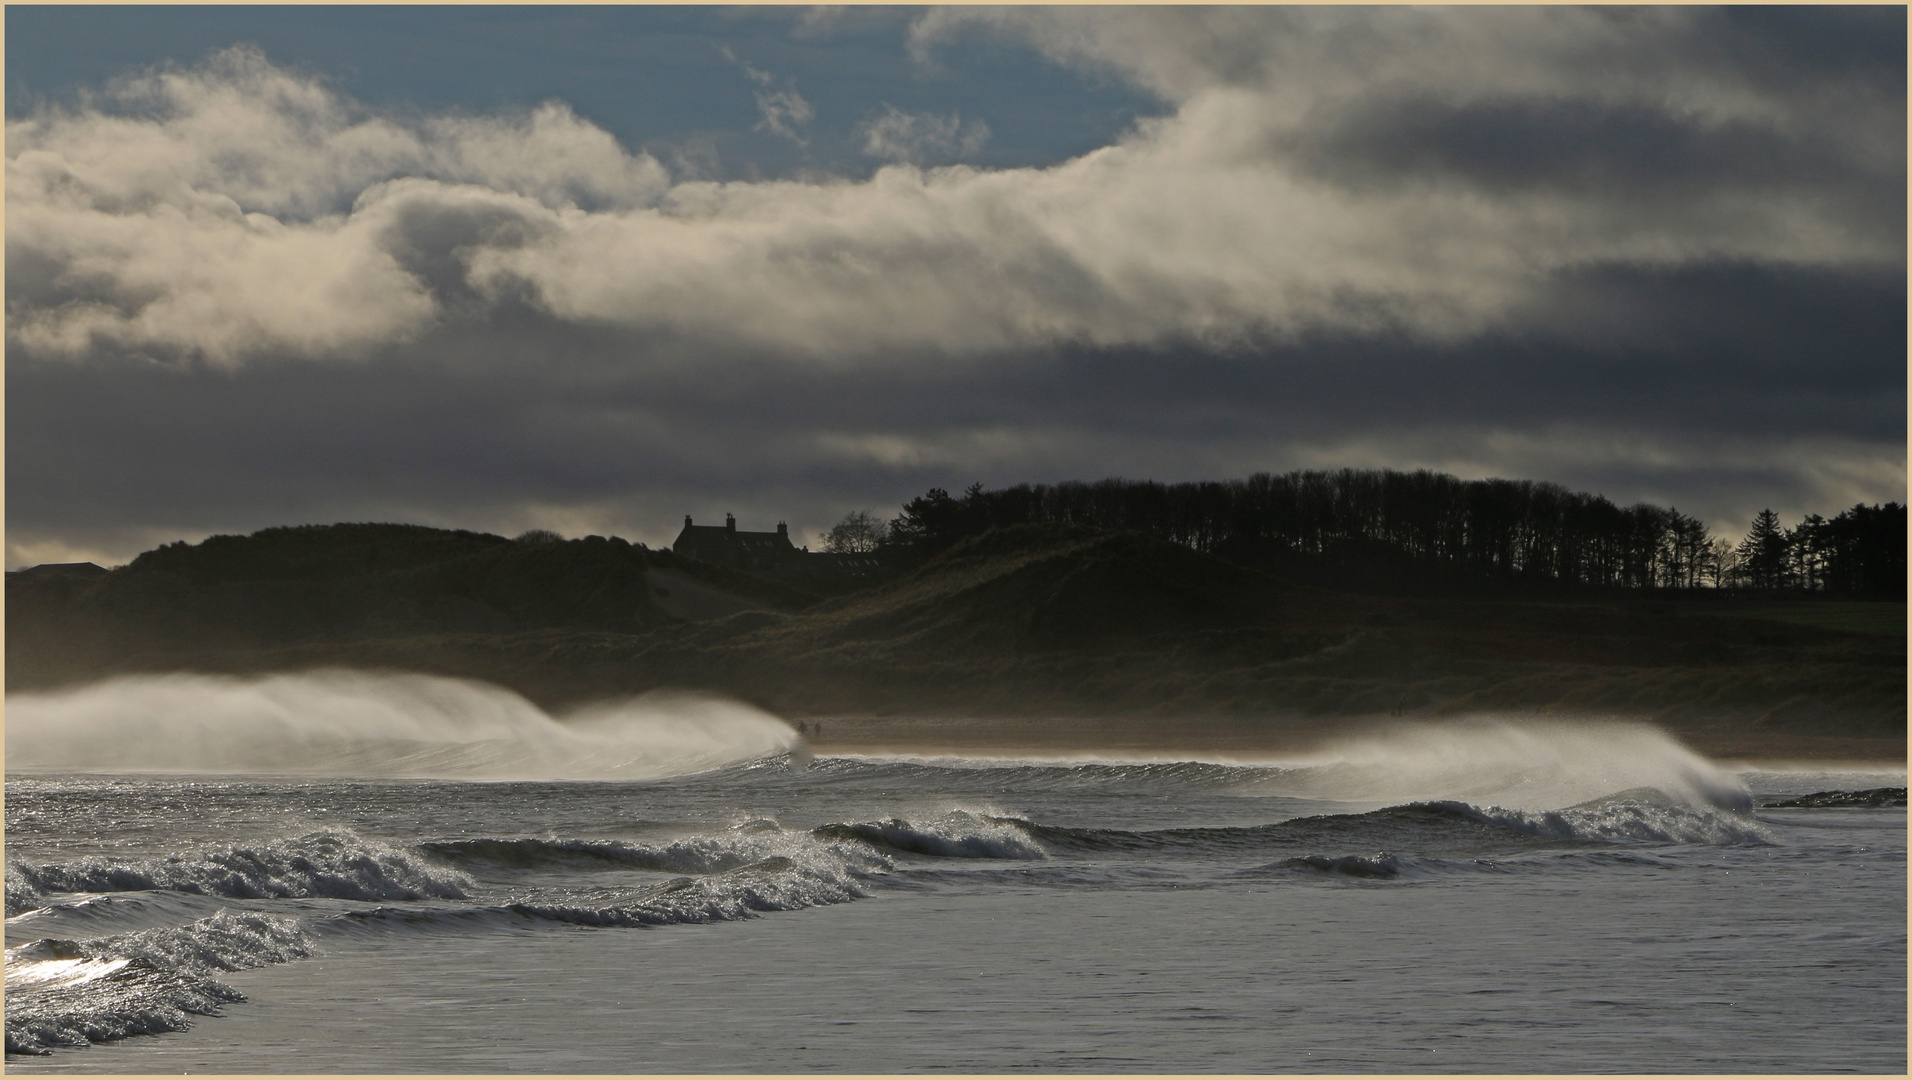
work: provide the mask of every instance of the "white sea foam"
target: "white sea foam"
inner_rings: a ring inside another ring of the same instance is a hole
[[[213,1015],[223,1003],[242,1000],[242,994],[209,977],[210,973],[236,971],[292,961],[311,955],[312,941],[298,919],[260,913],[224,911],[186,926],[161,928],[83,941],[44,939],[6,951],[7,1046],[8,1053],[46,1053],[49,1049],[187,1028],[189,1014]]]
[[[483,683],[438,677],[335,670],[250,678],[184,675],[118,677],[71,690],[8,696],[8,770],[496,779],[645,779],[690,774],[784,752],[801,743],[794,730],[773,716],[741,703],[707,695],[654,693],[615,703],[598,703],[556,718],[514,692]]]

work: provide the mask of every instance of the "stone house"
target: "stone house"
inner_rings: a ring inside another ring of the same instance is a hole
[[[785,574],[795,568],[805,554],[790,543],[786,523],[779,522],[774,532],[750,532],[737,530],[734,516],[727,514],[724,526],[696,526],[689,514],[685,516],[683,528],[671,547],[674,553],[702,561],[761,574]]]

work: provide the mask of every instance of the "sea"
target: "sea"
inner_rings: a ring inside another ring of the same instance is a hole
[[[721,697],[658,694],[555,716],[496,686],[417,676],[330,672],[264,678],[148,677],[8,699],[6,797],[6,1070],[21,1073],[774,1073],[1906,1072],[1906,819],[1903,765],[1748,765],[1710,761],[1650,726],[1596,717],[1567,722],[1495,715],[1401,724],[1291,755],[819,752],[794,724]]]

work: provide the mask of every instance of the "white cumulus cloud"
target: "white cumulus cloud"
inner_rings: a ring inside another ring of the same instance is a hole
[[[1903,259],[1903,238],[1801,180],[1740,169],[1676,184],[1632,159],[1590,159],[1569,169],[1528,145],[1559,118],[1647,133],[1695,163],[1811,157],[1823,171],[1902,170],[1904,118],[1861,88],[1738,68],[1709,52],[1686,8],[1633,13],[1556,9],[1115,9],[932,10],[918,20],[913,41],[923,51],[960,32],[1008,34],[1060,62],[1105,71],[1155,90],[1173,107],[1108,147],[1040,169],[922,168],[909,162],[974,152],[987,128],[952,115],[881,113],[863,129],[867,152],[894,161],[866,180],[672,181],[664,167],[558,103],[508,116],[386,116],[247,50],[125,81],[95,102],[8,122],[8,338],[28,358],[82,357],[100,350],[241,365],[269,356],[350,357],[504,305],[528,306],[555,320],[836,365],[1058,345],[1231,344],[1333,331],[1451,342],[1511,324],[1555,275],[1605,264],[1674,268],[1705,263],[1888,267]],[[747,67],[759,86],[764,128],[797,140],[815,112],[804,98]],[[1416,147],[1412,134],[1438,122],[1467,137]],[[1898,138],[1897,163],[1881,166],[1878,132]],[[1639,169],[1637,185],[1599,179]]]

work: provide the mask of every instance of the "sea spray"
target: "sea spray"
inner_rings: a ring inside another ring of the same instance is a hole
[[[1163,796],[1202,791],[1254,797],[1283,796],[1318,801],[1397,805],[1446,799],[1525,810],[1559,809],[1621,792],[1651,790],[1676,803],[1738,812],[1751,809],[1750,792],[1739,778],[1647,723],[1592,718],[1576,722],[1487,715],[1439,722],[1403,722],[1322,743],[1311,754],[1188,756],[1073,753],[1048,757],[965,755],[837,755],[817,761],[811,768],[834,778],[980,792],[1057,793],[1103,790]]]
[[[1401,803],[1449,800],[1521,810],[1555,810],[1626,791],[1653,791],[1677,803],[1735,811],[1751,809],[1751,794],[1736,777],[1649,724],[1615,721],[1562,722],[1485,717],[1442,723],[1405,724],[1328,744],[1312,755],[1309,768],[1273,782],[1298,795],[1354,802]]]
[[[800,742],[790,725],[748,705],[708,695],[658,692],[623,701],[594,703],[557,719],[512,691],[484,683],[438,677],[333,670],[249,678],[194,675],[124,676],[64,691],[9,696],[7,763],[9,770],[437,778],[448,779],[648,779],[687,774],[784,753]]]

